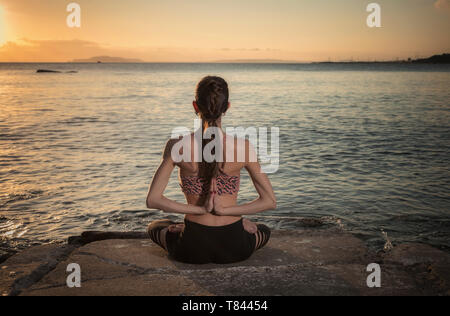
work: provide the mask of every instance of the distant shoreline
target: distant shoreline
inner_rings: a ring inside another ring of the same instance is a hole
[[[371,64],[377,65],[382,64],[450,64],[450,54],[442,54],[440,55],[435,55],[428,58],[403,60],[387,61],[311,61],[307,62],[297,61],[269,60],[221,60],[205,62],[149,62],[137,60],[127,59],[124,58],[119,61],[106,61],[91,59],[93,61],[86,61],[78,60],[62,62],[0,62],[0,64],[95,64],[99,65],[106,64],[269,64],[273,65],[277,64],[284,65],[313,65],[322,64],[351,65],[360,64],[364,65]]]
[[[440,65],[449,65],[450,63],[424,63],[401,61],[382,61],[378,62],[360,61],[353,62],[288,62],[282,63],[272,62],[140,62],[132,63],[128,62],[124,63],[117,62],[105,63],[97,64],[99,63],[83,62],[85,63],[63,62],[0,62],[0,65],[29,64],[31,65],[36,64],[50,64],[48,65],[54,64],[69,65],[67,64],[78,65],[124,65],[128,64],[132,65],[149,64],[159,64],[186,65],[190,64],[195,65],[235,65],[239,64],[246,65],[315,65]]]

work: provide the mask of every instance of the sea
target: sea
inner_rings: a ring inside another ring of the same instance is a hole
[[[175,128],[183,127],[193,131],[196,117],[192,107],[196,84],[206,75],[222,76],[229,83],[231,108],[223,120],[224,128],[231,127],[278,129],[278,168],[268,175],[278,200],[278,209],[248,217],[276,229],[302,230],[306,219],[316,219],[325,225],[349,232],[361,238],[373,249],[381,251],[388,240],[392,243],[419,242],[450,251],[450,65],[398,63],[327,63],[299,64],[211,63],[80,64],[72,63],[44,64],[4,64],[0,65],[0,248],[7,252],[20,250],[35,245],[62,242],[85,231],[144,231],[150,221],[165,218],[182,221],[181,216],[146,209],[146,195],[154,173],[161,161],[163,148]],[[257,199],[257,193],[248,174],[243,170],[239,204]],[[165,195],[180,202],[185,201],[179,187],[178,175],[174,171]],[[60,73],[36,73],[37,68],[55,70]],[[274,146],[269,132],[268,151]]]

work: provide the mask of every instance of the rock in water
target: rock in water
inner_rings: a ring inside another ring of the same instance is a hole
[[[49,70],[43,69],[39,69],[38,68],[37,73],[62,73],[59,71]]]

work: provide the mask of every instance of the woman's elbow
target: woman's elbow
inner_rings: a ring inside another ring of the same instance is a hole
[[[149,209],[153,209],[154,207],[153,202],[149,199],[147,197],[146,204],[147,208]]]
[[[146,201],[146,205],[148,209],[157,209],[159,208],[159,204],[157,199],[153,197],[149,196],[148,196]]]
[[[272,201],[271,199],[270,210],[276,210],[277,208],[277,203],[276,199],[273,199]]]
[[[267,202],[267,210],[275,210],[277,207],[277,201],[275,197],[268,199]]]
[[[271,199],[271,208],[272,210],[276,210],[277,208],[277,198],[275,194],[272,194]]]

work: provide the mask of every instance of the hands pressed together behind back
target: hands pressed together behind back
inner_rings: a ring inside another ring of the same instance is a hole
[[[211,213],[217,216],[225,216],[226,212],[220,200],[219,195],[217,191],[217,184],[216,179],[212,179],[209,193],[208,197],[205,202],[204,209],[204,214]],[[251,234],[256,234],[258,229],[256,224],[247,219],[243,219],[243,225],[245,230]],[[173,225],[169,227],[169,232],[181,232],[184,228],[183,223],[178,225]]]
[[[224,211],[225,210],[220,200],[217,187],[217,183],[215,178],[212,178],[208,197],[204,205],[205,213],[213,213],[213,214],[218,216],[222,216],[226,215]]]

